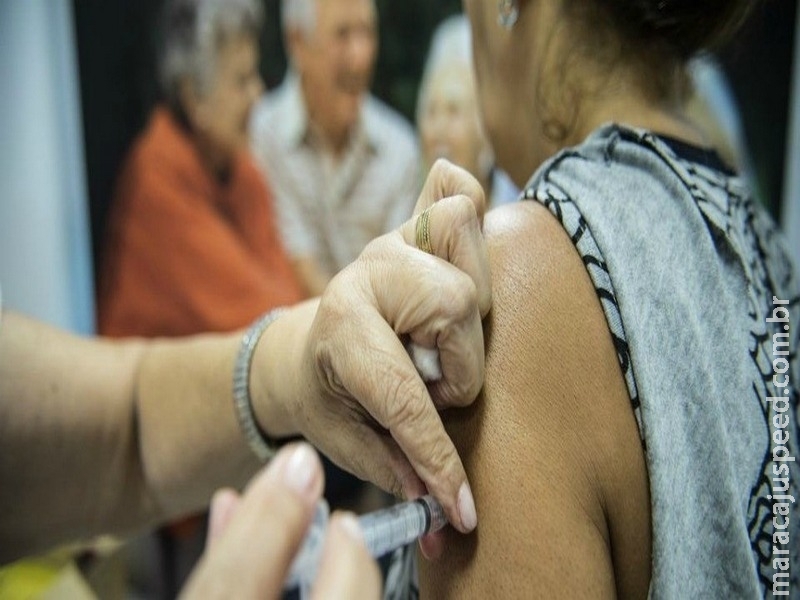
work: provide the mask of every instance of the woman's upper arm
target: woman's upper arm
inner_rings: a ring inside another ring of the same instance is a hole
[[[480,522],[475,533],[466,537],[449,531],[443,556],[436,564],[420,559],[420,585],[424,596],[527,597],[598,597],[646,595],[649,578],[649,502],[645,464],[635,420],[600,304],[578,253],[556,220],[542,206],[525,202],[487,214],[486,230],[490,248],[494,302],[487,330],[486,380],[482,397],[469,409],[449,412],[445,421],[468,470]]]

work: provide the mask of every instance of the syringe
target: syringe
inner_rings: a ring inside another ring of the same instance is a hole
[[[403,502],[388,508],[363,515],[358,520],[368,551],[374,558],[378,558],[403,546],[428,533],[437,531],[447,524],[443,508],[432,496],[428,495],[412,501]],[[308,585],[315,579],[323,548],[325,530],[329,514],[327,503],[323,500],[318,505],[315,515],[305,539],[292,565],[284,589],[291,589],[300,585]]]

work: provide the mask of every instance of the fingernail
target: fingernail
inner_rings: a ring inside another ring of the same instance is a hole
[[[473,496],[468,483],[464,482],[460,488],[458,496],[458,507],[459,513],[463,527],[468,531],[472,531],[477,525],[477,515]]]
[[[342,513],[337,516],[337,524],[341,530],[352,539],[362,544],[364,544],[363,532],[355,516],[349,513]]]
[[[315,475],[315,457],[314,452],[310,446],[306,444],[299,444],[293,451],[286,464],[283,473],[283,478],[286,485],[299,494],[306,496],[310,492]]]

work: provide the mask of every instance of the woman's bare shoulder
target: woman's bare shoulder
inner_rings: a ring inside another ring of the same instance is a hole
[[[422,561],[421,589],[435,597],[472,595],[601,597],[646,595],[649,574],[649,506],[646,471],[636,424],[602,308],[578,252],[557,220],[541,204],[523,202],[498,208],[487,215],[484,228],[490,251],[494,301],[486,329],[487,365],[484,392],[472,408],[447,415],[446,423],[466,464],[480,517],[477,533],[465,538],[452,533],[443,559],[433,566]]]

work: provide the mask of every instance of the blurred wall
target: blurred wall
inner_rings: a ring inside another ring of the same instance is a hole
[[[0,278],[3,288],[4,305],[62,327],[85,333],[94,330],[94,312],[83,149],[72,11],[71,3],[21,0],[0,0],[0,78],[3,88],[0,100]]]

